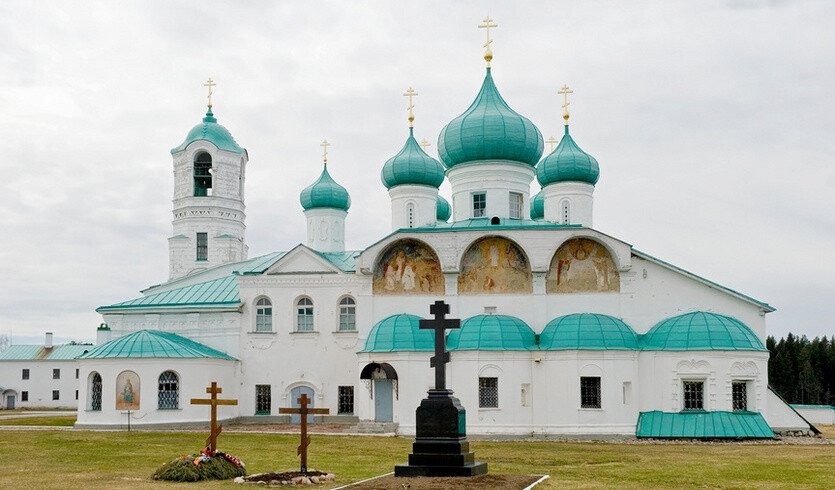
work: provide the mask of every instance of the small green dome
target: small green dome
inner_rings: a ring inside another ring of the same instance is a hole
[[[400,152],[386,162],[383,167],[381,177],[384,185],[388,189],[398,185],[410,184],[417,185],[425,185],[438,188],[444,180],[445,169],[442,164],[425,153],[413,136],[413,128],[409,128],[409,136]]]
[[[350,197],[346,189],[334,181],[328,172],[326,164],[321,175],[315,182],[303,190],[300,195],[300,201],[304,210],[316,208],[334,208],[346,211],[350,208]]]
[[[641,348],[645,350],[749,350],[762,351],[766,350],[761,341],[749,327],[735,318],[708,312],[693,312],[666,319],[657,324],[641,338]]]
[[[639,349],[638,337],[632,328],[619,319],[608,315],[589,313],[567,315],[557,318],[548,323],[540,336],[540,349],[545,350],[635,350]]]
[[[535,166],[543,152],[543,138],[540,132],[531,121],[512,110],[500,95],[494,83],[489,66],[482,87],[474,101],[465,112],[447,124],[439,135],[438,148],[441,159],[448,168],[467,162],[487,160],[509,160]]]
[[[530,208],[530,216],[532,220],[540,220],[544,218],[544,196],[543,191],[538,192],[531,201]]]
[[[361,352],[386,352],[409,351],[434,351],[434,335],[432,331],[427,329],[421,330],[419,327],[420,317],[409,314],[396,314],[383,319],[373,326],[367,338],[364,348]]]
[[[217,124],[217,120],[214,116],[210,108],[203,119],[202,123],[195,126],[190,130],[183,143],[171,150],[171,154],[175,154],[184,150],[190,144],[195,141],[204,140],[211,142],[219,149],[239,153],[246,151],[237,144],[231,134],[224,126]]]
[[[467,319],[462,323],[461,328],[452,330],[447,337],[447,350],[536,350],[536,336],[533,330],[523,321],[515,317],[503,315],[478,315]]]
[[[220,351],[173,333],[153,330],[139,330],[102,344],[79,356],[78,359],[136,358],[212,358],[228,360],[236,360],[236,359]]]
[[[451,215],[451,208],[449,203],[446,199],[439,195],[437,198],[436,213],[436,219],[439,221],[446,222],[450,219]]]
[[[557,147],[537,165],[537,177],[542,187],[557,182],[574,181],[585,182],[593,185],[597,183],[600,174],[597,160],[579,148],[569,133],[569,128],[566,124],[564,136]]]

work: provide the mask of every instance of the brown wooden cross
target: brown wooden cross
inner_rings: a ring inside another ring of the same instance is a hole
[[[230,399],[218,399],[217,395],[222,393],[222,388],[217,386],[217,382],[213,381],[210,387],[206,387],[206,392],[211,395],[210,399],[198,399],[192,398],[190,403],[197,405],[211,405],[211,411],[210,434],[206,442],[206,446],[210,448],[213,452],[216,450],[217,437],[222,431],[222,426],[217,423],[217,405],[237,405],[238,401]]]
[[[300,406],[296,408],[279,408],[279,413],[284,414],[299,414],[301,418],[300,423],[301,427],[300,444],[296,453],[301,456],[300,471],[303,473],[307,471],[307,448],[310,443],[311,439],[307,434],[307,415],[312,414],[329,414],[329,409],[323,408],[308,408],[308,404],[311,400],[304,393],[297,400]]]

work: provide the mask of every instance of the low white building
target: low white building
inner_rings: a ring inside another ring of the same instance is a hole
[[[798,404],[792,404],[791,407],[801,415],[809,422],[813,424],[830,425],[835,425],[835,408],[831,405]]]

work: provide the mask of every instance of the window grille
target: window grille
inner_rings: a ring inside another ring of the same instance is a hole
[[[30,379],[30,370],[28,369],[22,369],[22,380],[26,380]]]
[[[272,332],[272,312],[271,301],[267,298],[260,298],[256,303],[256,319],[255,332]]]
[[[498,408],[498,377],[479,377],[479,408]]]
[[[178,409],[178,401],[179,397],[178,386],[178,377],[173,371],[165,371],[159,376],[158,393],[158,409],[162,410],[169,409]]]
[[[53,369],[53,379],[60,379],[60,369]]]
[[[75,390],[75,399],[77,402],[79,395],[79,390]]]
[[[748,411],[747,402],[747,382],[732,382],[732,393],[733,411]]]
[[[194,165],[194,196],[199,197],[203,197],[209,195],[208,190],[212,188],[212,176],[211,172],[212,164],[212,157],[207,153],[201,153],[195,158]]]
[[[52,400],[59,400],[59,390],[53,390],[52,393]]]
[[[353,414],[354,410],[354,386],[338,386],[338,414]]]
[[[256,415],[269,415],[271,412],[271,385],[256,385]]]
[[[22,391],[21,394],[21,401],[23,402],[27,402],[28,400],[28,395],[29,395],[28,391]]]
[[[486,213],[486,193],[478,193],[472,195],[473,203],[473,217],[484,217]]]
[[[200,261],[204,261],[208,260],[208,238],[207,233],[198,232],[196,235],[196,260]]]
[[[356,330],[356,308],[354,299],[350,297],[345,297],[340,301],[339,308],[339,331],[352,331]]]
[[[81,369],[77,368],[75,370],[75,379],[79,379],[80,370]]]
[[[313,312],[313,303],[311,299],[307,298],[302,298],[297,303],[297,331],[314,331]]]
[[[684,410],[704,410],[704,381],[683,381],[684,399]]]
[[[509,198],[510,198],[509,213],[510,218],[518,219],[522,219],[523,199],[523,195],[520,193],[511,192]]]
[[[90,407],[91,411],[101,411],[102,407],[102,379],[99,373],[94,373],[92,380],[90,394]]]
[[[562,220],[563,224],[571,224],[570,221],[570,206],[568,201],[566,200],[565,200],[561,202],[562,216]]]
[[[602,408],[601,391],[601,377],[580,377],[581,408]]]

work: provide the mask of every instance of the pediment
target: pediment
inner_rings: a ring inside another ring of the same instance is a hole
[[[333,274],[343,272],[313,250],[303,245],[298,245],[279,259],[264,272],[265,275],[304,274]]]

